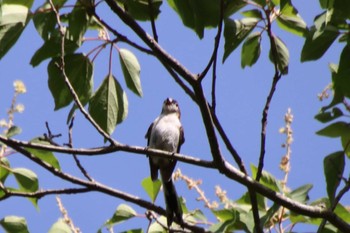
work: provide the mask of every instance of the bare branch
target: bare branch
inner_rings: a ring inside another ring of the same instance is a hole
[[[92,191],[88,188],[73,188],[59,189],[55,189],[41,190],[34,192],[23,192],[11,190],[6,189],[5,187],[1,187],[1,188],[5,193],[5,195],[0,198],[0,201],[12,197],[16,196],[21,197],[28,197],[37,198],[39,199],[45,196],[52,195],[65,194],[67,195],[84,193]]]

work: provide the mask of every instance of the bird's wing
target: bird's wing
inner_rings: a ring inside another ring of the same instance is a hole
[[[151,134],[154,123],[152,123],[149,127],[146,133],[145,138],[147,138],[147,146],[149,146]]]
[[[182,125],[179,130],[180,130],[179,141],[177,151],[177,153],[180,153],[180,150],[182,145],[185,141],[184,132]]]

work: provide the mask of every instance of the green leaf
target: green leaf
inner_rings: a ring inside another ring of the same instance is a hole
[[[344,115],[343,114],[343,113],[339,108],[335,107],[331,109],[333,110],[331,111],[322,111],[315,116],[316,117],[314,118],[323,123],[326,123],[338,118]]]
[[[265,224],[271,224],[269,223],[273,222],[273,218],[277,215],[276,214],[280,209],[280,205],[275,203],[267,210],[266,214],[261,217],[261,223],[260,223],[262,227],[262,228],[267,225]]]
[[[117,1],[130,16],[136,20],[144,21],[148,21],[152,19],[157,19],[158,16],[161,11],[160,12],[160,7],[162,4],[163,0],[152,0],[152,6],[149,5],[149,1],[147,0],[117,0]],[[151,11],[152,8],[152,13]]]
[[[150,198],[152,202],[153,203],[154,203],[160,190],[161,186],[161,182],[158,178],[154,183],[150,177],[146,177],[148,178],[143,179],[141,183],[141,184],[143,188],[146,192]]]
[[[322,136],[330,137],[333,138],[340,137],[345,134],[349,132],[350,132],[349,124],[341,121],[339,121],[331,124],[320,130],[315,133]]]
[[[26,26],[31,18],[31,15],[29,9],[33,1],[26,1],[25,4],[6,4],[6,2],[0,4],[0,60],[11,48],[17,41]]]
[[[129,89],[139,96],[142,96],[142,90],[140,76],[140,66],[138,61],[136,57],[133,53],[126,49],[119,49],[120,62],[126,83]]]
[[[65,72],[69,80],[80,100],[83,105],[87,103],[91,96],[93,88],[93,67],[92,63],[89,58],[82,54],[70,54],[65,56]],[[49,76],[48,85],[55,102],[55,111],[68,105],[73,101],[73,97],[66,84],[65,84],[61,69],[57,66],[61,66],[60,58],[55,58],[50,61],[48,68],[48,72]]]
[[[60,219],[52,225],[48,232],[49,233],[71,233],[72,231],[71,229],[63,219]]]
[[[0,220],[0,224],[6,232],[13,233],[29,233],[29,231],[27,225],[26,219],[22,217],[14,216],[7,216]]]
[[[253,10],[249,10],[241,12],[242,15],[249,18],[250,16],[250,18],[254,18],[263,19],[263,17],[261,11],[257,9],[251,9]]]
[[[279,37],[275,36],[272,37],[274,47],[271,48],[269,53],[269,57],[272,62],[277,64],[277,67],[280,72],[285,75],[288,74],[289,58],[289,51],[287,47],[284,43]]]
[[[109,226],[122,222],[131,218],[135,217],[137,214],[134,209],[133,209],[129,206],[125,204],[122,204],[118,206],[117,209],[113,215],[112,218],[107,221],[105,225]]]
[[[1,157],[0,160],[0,182],[4,183],[6,179],[10,173],[10,165],[8,159],[4,157]]]
[[[4,4],[13,5],[20,5],[24,6],[29,9],[32,7],[34,0],[2,0],[1,5],[6,5]]]
[[[293,190],[289,193],[286,195],[289,197],[293,200],[298,202],[303,203],[305,204],[309,199],[308,192],[312,189],[313,185],[311,184],[307,184],[302,186],[297,188],[298,189]]]
[[[79,46],[81,46],[83,39],[83,37],[87,29],[89,24],[90,18],[88,14],[86,6],[84,6],[84,4],[77,0],[76,4],[71,12],[69,13],[68,18],[68,25],[67,36],[69,40],[74,42]]]
[[[299,17],[285,16],[287,15],[282,14],[277,17],[277,22],[280,28],[299,36],[306,36],[308,31],[306,23]]]
[[[33,192],[37,191],[39,186],[38,181],[37,175],[32,171],[28,169],[24,168],[16,168],[12,169],[12,174],[14,175],[19,186],[19,190],[22,191],[29,192]]]
[[[209,231],[209,232],[218,233],[227,232],[231,232],[230,230],[234,224],[235,223],[231,220],[225,220],[227,221],[219,222],[210,226]]]
[[[218,210],[212,210],[212,212],[219,221],[223,222],[229,220],[233,222],[237,219],[238,213],[236,210],[232,209],[220,209]]]
[[[334,78],[333,77],[334,89],[337,91],[341,91],[342,94],[347,97],[350,97],[350,69],[349,65],[350,53],[350,46],[346,45],[342,51],[340,58],[339,66]]]
[[[226,19],[224,20],[225,24],[224,29],[224,35],[225,41],[224,52],[223,61],[224,63],[227,58],[241,43],[250,33],[255,27],[259,21],[259,19],[253,18],[244,18],[240,20],[236,20]]]
[[[34,67],[38,66],[41,62],[49,58],[55,58],[61,55],[61,39],[57,30],[50,34],[50,36],[48,40],[46,40],[42,46],[36,51],[31,59],[30,64]],[[74,42],[69,40],[66,37],[64,44],[65,44],[65,48],[64,48],[66,56],[75,52],[79,46]]]
[[[166,226],[167,222],[166,218],[163,216],[159,216],[161,217],[157,218],[157,221],[154,221],[150,226],[148,230],[149,233],[165,233],[169,232],[163,227]]]
[[[168,0],[169,5],[176,11],[182,20],[183,24],[188,27],[194,30],[199,37],[199,38],[203,38],[204,34],[204,29],[208,27],[216,27],[219,22],[220,6],[220,2],[216,0],[193,0],[189,1],[177,0]]]
[[[338,151],[340,152],[336,152],[329,155],[324,158],[324,171],[327,187],[327,192],[330,202],[333,203],[335,197],[336,191],[340,183],[341,179],[343,175],[345,164],[345,157],[343,151]]]
[[[143,231],[140,227],[140,229],[133,229],[121,232],[122,233],[143,233]]]
[[[251,208],[251,201],[249,192],[245,192],[239,199],[238,198],[235,202],[240,205],[240,208],[245,209],[246,209],[247,213]],[[257,193],[256,195],[257,199],[257,202],[259,210],[266,210],[267,207],[266,202],[266,198],[263,196]]]
[[[48,40],[54,32],[56,30],[55,28],[57,21],[56,16],[54,11],[50,10],[51,8],[50,4],[46,1],[44,4],[37,9],[33,17],[33,21],[36,29],[39,34],[44,40]]]
[[[104,80],[101,85],[94,94],[89,103],[89,112],[98,125],[106,132],[109,134],[112,134],[115,128],[116,124],[124,120],[127,114],[128,108],[128,103],[126,95],[119,83],[114,76],[110,74]]]
[[[260,56],[261,50],[261,43],[260,45],[261,39],[261,34],[258,32],[249,35],[243,44],[242,48],[241,57],[241,67],[244,68],[247,66],[253,66],[257,61]]]
[[[9,138],[10,138],[21,133],[22,131],[20,127],[15,126],[11,126],[7,131],[5,136]]]
[[[227,0],[225,5],[224,14],[224,18],[227,18],[235,13],[245,6],[247,5],[246,1],[242,0]]]
[[[334,1],[335,0],[319,0],[320,4],[323,9],[328,9],[333,7]]]
[[[268,188],[276,192],[280,192],[281,188],[280,183],[274,176],[266,171],[264,171],[263,169],[261,178],[259,182]],[[251,163],[252,177],[256,177],[257,171],[257,167],[256,167],[252,164]]]
[[[47,163],[58,170],[61,170],[59,162],[52,152],[47,150],[42,150],[26,147],[28,148],[24,148],[34,156]],[[50,145],[50,143],[42,140],[39,139],[41,138],[34,138],[29,142],[44,145]]]
[[[307,36],[301,52],[301,61],[303,62],[307,61],[316,60],[322,57],[323,55],[328,49],[336,39],[338,37],[339,33],[338,29],[333,26],[329,25],[327,25],[323,30],[314,28],[313,26]]]

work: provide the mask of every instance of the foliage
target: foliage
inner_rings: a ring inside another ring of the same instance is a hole
[[[204,193],[194,180],[178,174],[178,179],[184,180],[190,188],[195,189],[217,220],[214,224],[201,210],[189,210],[184,199],[180,200],[183,208],[185,225],[180,226],[175,223],[170,227],[174,230],[184,229],[195,232],[232,232],[238,230],[246,232],[262,232],[290,222],[290,232],[297,223],[318,225],[318,232],[338,232],[349,230],[350,211],[340,203],[342,196],[350,190],[350,179],[344,176],[344,167],[350,156],[350,124],[344,112],[350,111],[350,93],[350,69],[348,65],[350,58],[350,41],[349,34],[350,4],[348,0],[319,0],[323,12],[315,17],[314,25],[308,27],[290,0],[219,0],[107,0],[103,1],[77,0],[73,5],[63,0],[49,0],[32,10],[33,0],[3,0],[0,4],[0,60],[14,46],[28,24],[33,23],[43,45],[31,56],[30,64],[35,68],[47,60],[48,87],[55,103],[55,111],[71,106],[71,110],[67,118],[72,130],[75,111],[80,112],[109,144],[100,150],[77,150],[71,145],[58,145],[54,140],[55,136],[50,131],[42,137],[36,137],[29,142],[12,139],[22,131],[14,123],[14,114],[22,111],[20,105],[15,105],[19,94],[25,93],[24,84],[15,83],[15,92],[8,118],[0,125],[4,130],[0,137],[0,201],[15,196],[27,197],[37,208],[38,199],[53,193],[66,194],[98,191],[135,204],[148,210],[146,216],[150,222],[147,232],[164,232],[168,230],[164,219],[165,210],[153,204],[161,188],[160,181],[153,182],[148,177],[140,183],[151,201],[143,200],[124,192],[107,187],[93,180],[77,161],[78,167],[86,179],[75,178],[61,170],[57,152],[70,154],[78,161],[76,153],[96,155],[122,151],[168,157],[199,166],[214,168],[234,181],[247,187],[248,191],[236,200],[231,200],[223,190],[217,189],[219,203],[211,204],[206,200]],[[320,59],[337,39],[344,44],[338,65],[330,64],[332,83],[329,87],[334,91],[332,102],[324,107],[315,117],[320,123],[330,123],[316,133],[322,136],[341,139],[342,149],[324,157],[324,173],[328,197],[310,202],[308,194],[313,185],[305,184],[292,190],[287,187],[292,139],[292,115],[290,111],[285,115],[286,126],[282,131],[287,135],[286,144],[287,152],[280,164],[286,178],[281,181],[263,169],[263,164],[251,165],[251,176],[246,170],[241,158],[235,150],[222,129],[215,112],[215,94],[216,66],[222,36],[224,40],[222,63],[227,63],[227,59],[241,46],[241,68],[254,66],[260,58],[262,40],[268,40],[270,45],[268,56],[275,70],[270,91],[263,113],[261,152],[259,161],[264,161],[265,135],[269,106],[278,82],[282,76],[289,73],[289,46],[272,30],[276,27],[306,39],[299,58],[303,62]],[[124,121],[128,113],[128,99],[121,82],[134,94],[141,98],[143,94],[140,74],[141,68],[137,53],[143,53],[155,56],[200,108],[214,162],[143,148],[123,145],[111,137],[117,125]],[[212,57],[204,71],[194,75],[159,46],[155,21],[160,17],[162,4],[168,4],[175,11],[183,25],[191,29],[201,39],[205,38],[206,29],[213,28],[217,30]],[[39,178],[34,171],[24,167],[12,167],[7,156],[15,151],[28,158],[57,177],[84,187],[52,191],[40,189]],[[119,32],[120,28],[109,24],[95,11],[101,5],[107,5],[116,16],[130,29],[136,33],[144,45],[139,44]],[[97,232],[140,216],[131,206],[122,203]],[[94,60],[109,48],[106,76],[98,88],[94,91]],[[25,218],[16,216],[4,216],[0,222],[1,227],[8,232],[29,232]],[[233,169],[223,157],[219,148],[218,133],[235,159],[240,171]],[[205,98],[202,81],[209,78],[208,71],[211,67],[213,71],[212,103]],[[48,232],[73,232],[68,219],[59,219]],[[89,42],[84,36],[91,30],[98,30],[100,44],[91,50],[86,46]],[[123,81],[112,68],[111,62],[114,50],[118,53]],[[151,24],[153,36],[148,35],[141,26],[145,22]],[[8,184],[9,177],[13,177],[17,185],[13,187]],[[126,232],[143,232],[143,229],[131,229]]]

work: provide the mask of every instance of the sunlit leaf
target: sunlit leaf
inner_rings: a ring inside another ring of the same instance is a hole
[[[19,127],[17,126],[13,126],[11,127],[7,130],[7,131],[5,136],[9,138],[10,138],[21,133],[22,131],[23,130]]]
[[[38,181],[37,175],[32,171],[26,168],[13,168],[12,171],[12,173],[15,177],[21,191],[30,192],[32,192],[37,191],[39,186]]]
[[[280,27],[281,28],[296,35],[301,36],[306,36],[306,34],[308,31],[306,23],[300,18],[298,17],[287,16],[283,14],[282,14],[277,17],[277,22]]]
[[[82,54],[70,54],[65,56],[65,72],[69,80],[80,100],[83,105],[85,105],[91,97],[93,88],[93,67],[92,63],[89,58]],[[48,72],[49,78],[48,82],[50,90],[55,102],[55,111],[68,105],[73,101],[73,97],[64,80],[60,66],[62,65],[60,59],[61,58],[55,58],[50,61],[48,68]]]
[[[125,204],[122,204],[118,206],[117,209],[111,218],[106,223],[106,225],[113,225],[120,222],[127,220],[136,216],[136,214],[137,214],[135,210],[129,206]]]
[[[289,51],[287,47],[284,43],[279,37],[275,36],[272,37],[273,41],[273,44],[275,47],[270,48],[269,57],[272,62],[276,64],[279,71],[283,74],[288,74],[289,58]]]
[[[119,51],[120,61],[124,76],[126,83],[129,89],[139,96],[142,96],[142,90],[140,76],[140,66],[138,61],[136,57],[133,53],[126,49],[119,49]]]
[[[241,43],[250,33],[255,27],[259,21],[259,19],[253,18],[244,18],[240,20],[237,20],[225,19],[224,35],[225,41],[224,52],[223,61],[224,63],[227,58]]]
[[[215,216],[218,219],[222,222],[229,220],[231,220],[233,223],[237,217],[238,213],[233,209],[220,209],[218,210],[212,210],[212,212]]]
[[[341,179],[343,175],[345,164],[345,159],[344,152],[340,151],[329,155],[324,158],[324,173],[325,175],[327,188],[327,192],[330,202],[333,203],[335,197],[336,191],[340,183]]]
[[[6,179],[10,173],[9,167],[10,169],[10,164],[7,158],[3,157],[1,157],[0,160],[0,182],[4,183]]]
[[[60,219],[52,225],[48,232],[49,233],[71,233],[72,231],[71,229],[63,219]]]
[[[113,75],[109,74],[103,81],[100,87],[96,91],[91,99],[89,103],[89,112],[96,122],[103,130],[109,134],[112,134],[117,124],[118,123],[124,120],[127,114],[128,104],[125,92],[123,90],[118,82]]]
[[[17,41],[26,26],[31,18],[31,15],[29,9],[33,2],[33,0],[24,2],[22,2],[26,4],[18,4],[14,3],[10,4],[6,4],[6,2],[0,4],[0,60],[11,48]]]
[[[243,44],[242,48],[241,57],[241,67],[244,68],[247,66],[251,66],[255,64],[260,56],[261,48],[260,41],[261,43],[261,34],[258,32],[257,32],[249,35]]]
[[[29,232],[26,220],[25,218],[16,216],[7,216],[0,220],[0,224],[5,231],[11,233],[29,233]]]
[[[54,155],[52,151],[46,150],[42,150],[31,148],[26,148],[26,150],[36,157],[47,163],[53,167],[59,170],[60,170],[60,166],[59,162],[55,156]],[[36,138],[32,140],[29,142],[43,145],[49,145],[51,144],[47,142],[39,139],[40,138]]]
[[[156,181],[151,181],[153,180],[149,177],[143,179],[141,183],[143,188],[146,192],[150,198],[153,203],[154,203],[160,190],[161,186],[161,182],[158,178]]]

